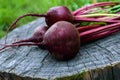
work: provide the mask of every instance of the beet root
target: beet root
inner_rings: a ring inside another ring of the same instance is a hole
[[[72,14],[68,8],[64,6],[56,6],[58,7],[53,7],[48,10],[46,15],[48,16],[45,18],[45,20],[46,22],[49,27],[55,23],[56,22],[60,21],[64,21],[73,22],[74,19]]]
[[[39,17],[45,17],[45,20],[48,27],[49,27],[55,23],[55,22],[60,21],[64,21],[73,22],[74,18],[72,14],[68,8],[64,6],[56,6],[58,7],[53,7],[48,10],[46,14],[37,14],[33,13],[25,14],[19,17],[10,25],[9,29],[14,28],[14,27],[19,20],[23,18],[28,16]]]
[[[78,52],[80,48],[80,39],[79,34],[74,25],[68,22],[64,21],[60,21],[51,26],[45,34],[43,40],[44,43],[46,47],[53,56],[58,60],[68,60],[73,58]]]
[[[27,39],[24,39],[13,43],[11,44],[21,43],[19,44],[27,42],[39,43],[43,41],[43,37],[45,33],[48,29],[48,27],[46,26],[41,26],[37,27],[34,31],[34,34],[32,35],[33,36]],[[45,49],[45,47],[43,46],[44,47],[40,46],[40,48]]]
[[[5,49],[7,47],[22,46],[39,46],[41,49],[41,47],[45,47],[50,52],[54,58],[60,61],[69,60],[75,57],[78,52],[80,48],[80,39],[78,30],[76,29],[74,25],[69,22],[64,21],[61,21],[57,22],[50,27],[46,32],[43,32],[44,36],[43,34],[43,38],[42,42],[41,40],[36,41],[38,42],[34,41],[33,42],[31,41],[19,41],[15,43],[9,44],[5,44],[3,48],[0,49],[1,50]],[[40,31],[38,30],[42,31],[39,28],[35,30],[36,32],[37,33]],[[38,36],[36,36],[36,38],[40,35],[41,37],[41,34],[38,35],[39,34],[33,34]],[[33,38],[35,38],[34,36]]]
[[[7,35],[10,29],[16,28],[15,27],[16,23],[21,19],[28,16],[41,17],[45,17],[45,20],[48,27],[52,26],[55,22],[62,21],[74,22],[73,21],[74,19],[72,14],[68,8],[64,6],[56,6],[58,7],[54,7],[50,8],[46,14],[34,14],[36,13],[31,14],[33,13],[25,14],[17,18],[10,26],[7,31],[5,42],[6,45]]]
[[[46,26],[40,26],[38,27],[34,30],[34,34],[32,35],[33,36],[27,39],[21,40],[13,43],[13,44],[17,43],[26,42],[31,42],[38,43],[43,41],[43,37],[45,33],[48,29],[48,27]]]

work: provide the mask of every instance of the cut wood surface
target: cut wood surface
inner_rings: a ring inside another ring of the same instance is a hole
[[[46,80],[120,80],[120,36],[120,32],[119,32],[110,36],[96,41],[88,44],[81,47],[79,52],[75,58],[69,61],[56,61],[50,54],[47,50],[40,49],[39,47],[35,46],[24,46],[9,48],[3,49],[5,50],[0,51],[0,80]],[[15,29],[11,32],[8,35],[7,43],[10,43],[14,41],[27,38],[31,36],[32,35],[35,28],[42,25],[46,25],[44,19],[45,18],[41,18],[21,27]],[[0,43],[4,44],[4,39],[3,37],[0,41]]]

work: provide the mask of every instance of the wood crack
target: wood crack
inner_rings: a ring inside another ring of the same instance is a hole
[[[97,42],[96,45],[105,50],[111,53],[112,55],[112,52],[104,47],[100,46]],[[112,67],[111,67],[111,71],[112,75],[110,76],[112,76],[112,80],[116,80],[114,78],[113,67]],[[109,62],[110,64],[112,66],[112,60],[108,57],[106,58],[111,61]],[[106,55],[107,55],[107,54],[106,53]],[[114,58],[115,58],[115,57],[114,56]]]
[[[96,43],[96,45],[103,49],[104,50],[108,52],[112,54],[112,56],[109,56],[112,57],[113,55],[114,58],[115,60],[115,58],[111,51],[107,49],[104,47],[103,47]],[[110,59],[110,63],[112,60],[107,56],[106,59],[107,57],[109,61]],[[104,53],[107,55],[109,54],[106,54],[106,52]]]
[[[20,64],[16,64],[8,71],[10,72],[14,69],[15,69],[16,66]],[[20,63],[24,61],[26,59],[24,58],[21,60],[20,58],[17,63]],[[31,49],[30,49],[28,53],[26,55],[30,53]]]
[[[42,68],[44,64],[43,63],[48,55],[50,54],[48,52],[47,54],[43,59],[41,62],[41,67],[40,65],[39,70],[41,70],[41,68]],[[35,76],[38,72],[35,72],[34,76],[33,74],[33,78],[35,78]]]
[[[100,69],[98,69],[97,65],[92,59],[91,62],[93,62],[93,63],[96,67],[97,71],[96,72],[98,75],[99,79],[103,79],[104,78],[100,75],[104,75],[100,72]],[[93,57],[97,60],[95,61],[101,61],[94,56],[96,55],[93,55],[91,56],[89,52],[85,46],[85,49],[87,53],[90,57]],[[90,72],[89,70],[88,72],[90,76],[90,79],[93,80],[93,78],[92,74],[95,75],[92,73],[93,71]],[[100,63],[105,64],[103,62]]]

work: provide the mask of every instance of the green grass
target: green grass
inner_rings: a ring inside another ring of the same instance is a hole
[[[8,27],[17,17],[26,13],[46,13],[46,12],[50,7],[55,6],[62,5],[66,6],[72,11],[76,9],[81,7],[82,6],[87,5],[91,3],[91,0],[84,0],[86,1],[82,0],[41,0],[43,1],[39,0],[32,1],[28,0],[10,0],[4,1],[6,0],[0,0],[0,4],[1,2],[0,7],[0,37],[3,37],[4,36],[6,31],[8,28]],[[17,25],[18,26],[25,24],[28,22],[29,22],[35,19],[36,18],[28,17],[26,18],[25,18],[20,21],[19,22]],[[98,0],[101,1],[106,1],[104,0]],[[110,1],[114,1],[116,0],[112,0]]]

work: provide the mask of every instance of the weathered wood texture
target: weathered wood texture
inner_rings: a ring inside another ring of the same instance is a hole
[[[120,34],[119,32],[115,34],[105,38],[91,43],[86,45],[82,46],[79,52],[75,58],[69,61],[59,62],[52,58],[48,51],[47,50],[43,50],[39,48],[36,46],[25,46],[10,48],[8,48],[0,52],[0,80],[40,80],[44,79],[51,80],[55,79],[56,80],[120,80],[120,38]],[[36,27],[41,25],[45,25],[44,19],[42,18],[40,19],[38,19],[30,23],[19,28],[14,29],[13,31],[9,33],[7,42],[10,43],[14,41],[19,39],[23,39],[31,36],[33,32],[33,31]],[[4,43],[4,38],[0,40],[0,43]]]

